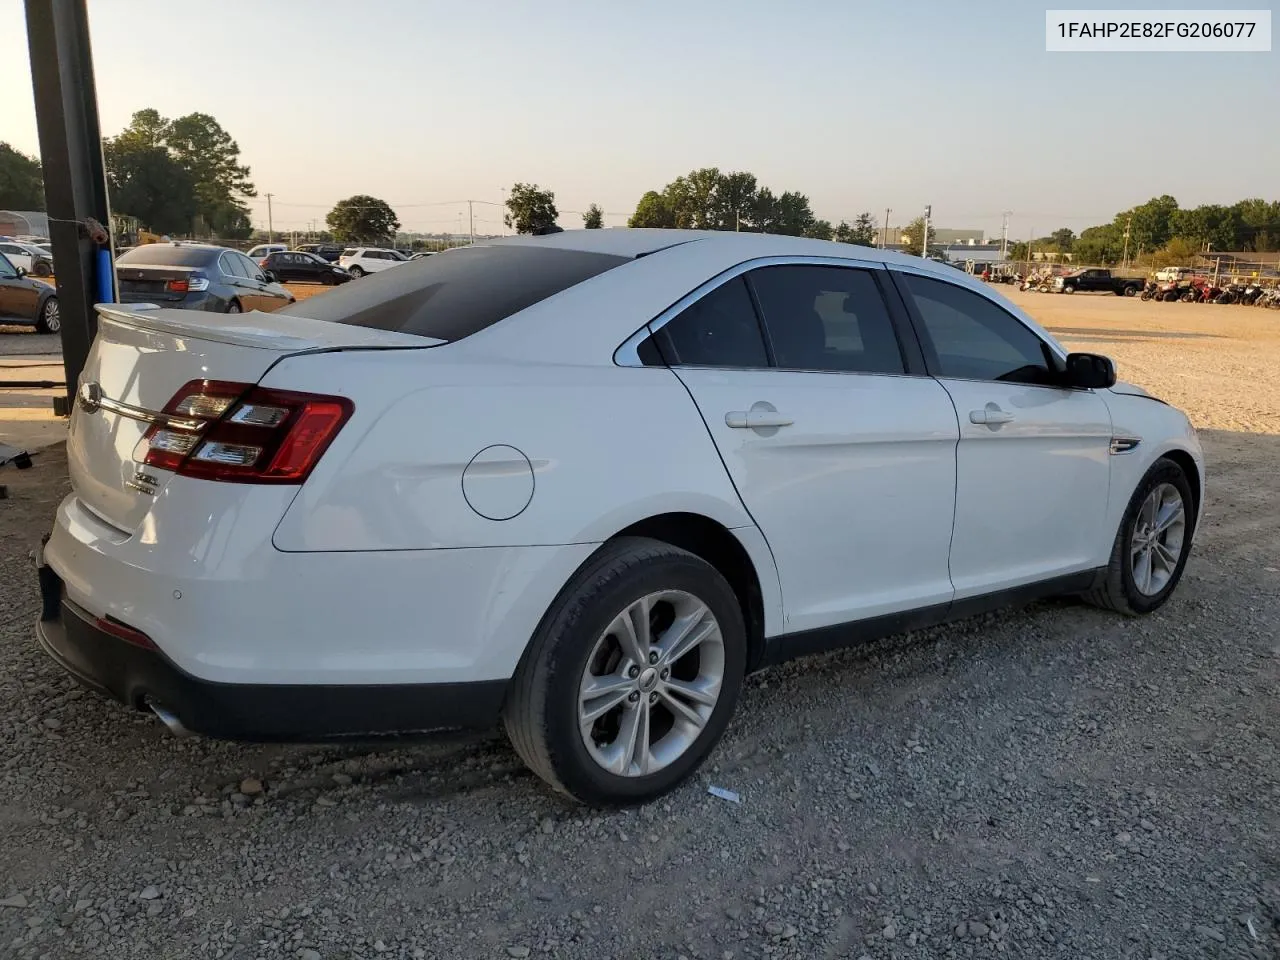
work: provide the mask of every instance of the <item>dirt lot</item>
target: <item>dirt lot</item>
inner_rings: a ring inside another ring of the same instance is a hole
[[[1178,596],[1153,617],[1130,621],[1063,601],[971,621],[769,671],[748,682],[736,721],[702,778],[644,811],[597,813],[566,805],[525,772],[500,737],[378,749],[246,746],[170,738],[157,723],[80,690],[32,647],[36,592],[26,556],[66,487],[62,455],[53,447],[27,472],[3,471],[11,492],[0,513],[0,957],[452,958],[457,957],[687,958],[1178,957],[1280,957],[1280,509],[1280,314],[1252,309],[1029,294],[1019,298],[1069,345],[1112,353],[1122,374],[1190,411],[1210,457],[1209,514]],[[741,792],[741,806],[706,795],[712,782]]]

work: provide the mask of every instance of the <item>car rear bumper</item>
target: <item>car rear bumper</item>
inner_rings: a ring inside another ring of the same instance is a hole
[[[44,567],[40,575],[44,610],[36,625],[36,636],[43,650],[82,684],[136,709],[156,708],[172,716],[188,731],[219,738],[271,742],[300,742],[489,727],[497,723],[506,687],[505,681],[429,684],[339,685],[236,684],[204,681],[182,670],[160,652],[131,643],[100,628],[98,619],[62,596],[61,579]]]
[[[593,549],[591,544],[376,551],[283,551],[274,547],[270,537],[296,491],[291,487],[220,484],[175,475],[133,532],[111,527],[71,493],[60,506],[42,558],[65,586],[63,596],[91,618],[110,617],[149,637],[172,665],[193,678],[213,684],[336,687],[434,686],[493,681],[503,684],[512,676],[528,642],[555,596]]]

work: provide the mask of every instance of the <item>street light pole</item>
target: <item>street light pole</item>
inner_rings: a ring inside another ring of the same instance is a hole
[[[266,193],[265,195],[268,205],[268,244],[274,241],[273,230],[272,203],[273,193]]]
[[[885,211],[884,230],[883,228],[881,247],[883,249],[887,249],[887,241],[889,221],[889,216],[891,212],[891,208],[886,208]]]
[[[931,215],[931,205],[926,205],[923,221],[921,257],[927,257],[928,243],[928,237]]]

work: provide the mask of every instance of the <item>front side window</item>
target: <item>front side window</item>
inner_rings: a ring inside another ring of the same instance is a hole
[[[1039,337],[1015,317],[987,298],[953,284],[903,272],[901,278],[920,315],[925,332],[932,344],[938,360],[938,375],[947,378],[1011,382],[1046,385],[1055,383],[1045,352],[1047,347]]]
[[[16,269],[3,253],[0,251],[0,279],[15,279],[17,275]]]
[[[767,368],[769,363],[758,319],[744,277],[735,277],[702,297],[664,325],[656,336],[658,348],[670,364],[677,365],[737,368]]]
[[[816,265],[782,265],[760,268],[750,273],[778,365],[782,369],[890,374],[905,374],[904,362],[891,319],[878,286],[870,270]]]

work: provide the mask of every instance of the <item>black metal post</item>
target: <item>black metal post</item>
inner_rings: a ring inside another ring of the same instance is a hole
[[[25,0],[26,20],[50,234],[53,250],[61,320],[61,337],[68,401],[74,396],[97,326],[96,245],[78,225],[91,218],[109,227],[110,219],[86,6],[85,0]]]

